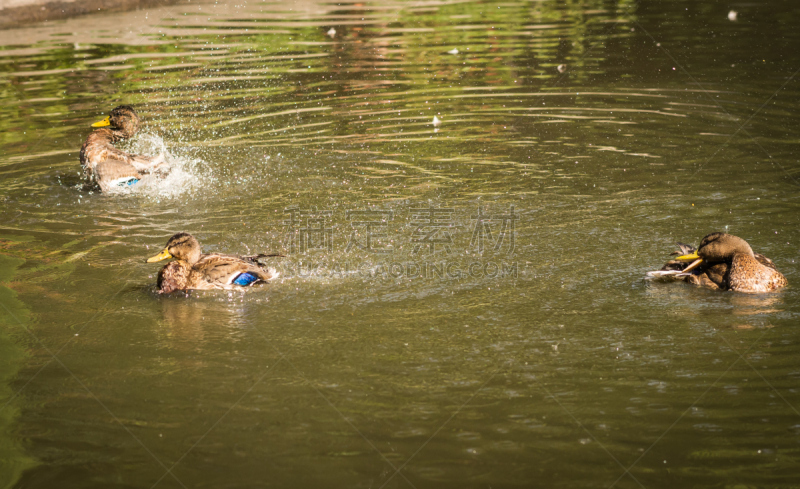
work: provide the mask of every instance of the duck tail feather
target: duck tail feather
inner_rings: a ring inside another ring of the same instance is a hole
[[[262,254],[255,255],[254,258],[257,259],[261,258],[278,257],[285,257],[287,256],[279,253],[266,254],[260,253]]]

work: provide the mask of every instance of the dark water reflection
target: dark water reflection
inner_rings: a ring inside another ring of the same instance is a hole
[[[794,482],[799,454],[797,295],[795,288],[759,297],[641,281],[645,271],[661,265],[678,240],[695,243],[713,229],[738,234],[775,261],[793,285],[798,279],[797,52],[798,7],[792,1],[730,7],[711,2],[595,1],[582,2],[434,2],[190,4],[127,13],[103,14],[0,33],[0,310],[3,484],[10,487],[93,486],[225,487],[278,486],[394,487],[491,486],[673,487],[688,484],[781,487]],[[246,293],[212,292],[160,298],[153,291],[157,267],[143,263],[177,230],[195,233],[208,251],[284,253],[281,280]],[[78,151],[92,123],[119,103],[134,103],[145,121],[143,133],[122,146],[138,153],[167,151],[176,171],[165,185],[119,196],[97,195],[80,187]]]

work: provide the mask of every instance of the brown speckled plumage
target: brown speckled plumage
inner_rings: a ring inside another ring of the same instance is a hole
[[[187,233],[179,233],[170,238],[161,254],[148,260],[153,262],[168,258],[175,258],[175,260],[167,264],[159,273],[157,282],[160,293],[169,293],[179,290],[235,289],[241,287],[231,282],[242,273],[249,273],[257,277],[259,282],[265,282],[279,275],[275,270],[267,268],[258,262],[259,258],[276,255],[237,256],[218,254],[202,254],[200,245],[196,238]]]
[[[140,128],[140,120],[132,106],[125,105],[114,108],[109,116],[109,126],[98,128],[88,136],[80,151],[80,160],[84,170],[84,175],[89,181],[98,185],[105,192],[111,189],[119,179],[128,178],[142,179],[142,174],[166,169],[166,164],[162,156],[153,157],[141,155],[133,155],[117,149],[113,144],[121,140],[133,137]]]
[[[702,264],[684,273],[690,266],[689,261],[671,260],[664,265],[660,272],[650,272],[650,277],[673,277],[695,285],[742,292],[769,292],[788,285],[788,281],[777,269],[772,261],[763,255],[753,252],[750,246],[744,239],[723,232],[715,232],[704,237],[695,253],[702,259]],[[696,250],[690,246],[678,243],[681,250],[678,254],[691,255]]]
[[[788,283],[787,279],[777,270],[769,259],[764,257],[769,263],[769,265],[764,264],[754,256],[743,253],[738,253],[733,256],[727,280],[728,286],[731,290],[745,292],[769,292],[786,286]]]

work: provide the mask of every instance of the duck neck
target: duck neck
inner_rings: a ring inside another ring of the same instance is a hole
[[[87,143],[91,140],[95,142],[100,142],[110,144],[112,144],[127,138],[126,134],[122,131],[109,128],[100,128],[91,133],[87,139]]]
[[[184,259],[184,260],[189,266],[193,266],[200,260],[201,256],[201,250],[198,248],[192,248],[188,253]]]
[[[121,129],[113,128],[108,129],[109,134],[110,142],[114,143],[128,138],[131,136],[127,132]]]

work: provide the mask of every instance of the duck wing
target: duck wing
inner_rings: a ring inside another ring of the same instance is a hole
[[[757,261],[763,265],[776,271],[777,271],[777,268],[772,260],[765,256],[759,253],[754,253],[754,256]]]
[[[675,260],[670,260],[664,264],[660,270],[652,271],[646,273],[646,278],[653,279],[660,279],[682,281],[693,283],[698,282],[714,282],[706,276],[706,271],[702,265],[688,272],[682,271],[689,266],[691,262]],[[693,254],[697,248],[687,244],[678,242],[677,244],[679,251],[674,251],[670,254],[678,256]]]
[[[143,177],[133,166],[123,161],[115,159],[108,159],[97,163],[94,169],[94,178],[104,192],[120,184],[119,183],[134,179],[139,180]]]
[[[280,257],[284,258],[287,256],[279,253],[264,254],[266,253],[261,253],[256,255],[248,255],[237,257],[243,260],[254,264],[261,267],[264,267],[264,263],[261,262],[262,259]]]
[[[679,247],[679,250],[671,253],[671,255],[683,255],[692,254],[696,252],[696,248],[691,245],[679,242],[675,244]]]
[[[165,155],[162,153],[156,156],[138,155],[128,155],[131,165],[138,171],[146,173],[150,173],[157,172],[165,174],[169,172],[169,165],[165,159]]]
[[[266,270],[254,263],[246,261],[239,257],[230,255],[214,254],[202,255],[200,260],[193,267],[193,271],[201,274],[204,280],[216,287],[225,287],[230,286],[237,277],[244,273],[248,273],[262,281],[266,281],[278,275],[272,270]]]
[[[670,260],[660,269],[663,271],[682,271],[689,266],[692,262],[674,260]],[[679,250],[671,252],[671,255],[681,256],[696,253],[696,248],[687,244],[678,242],[677,245]]]

